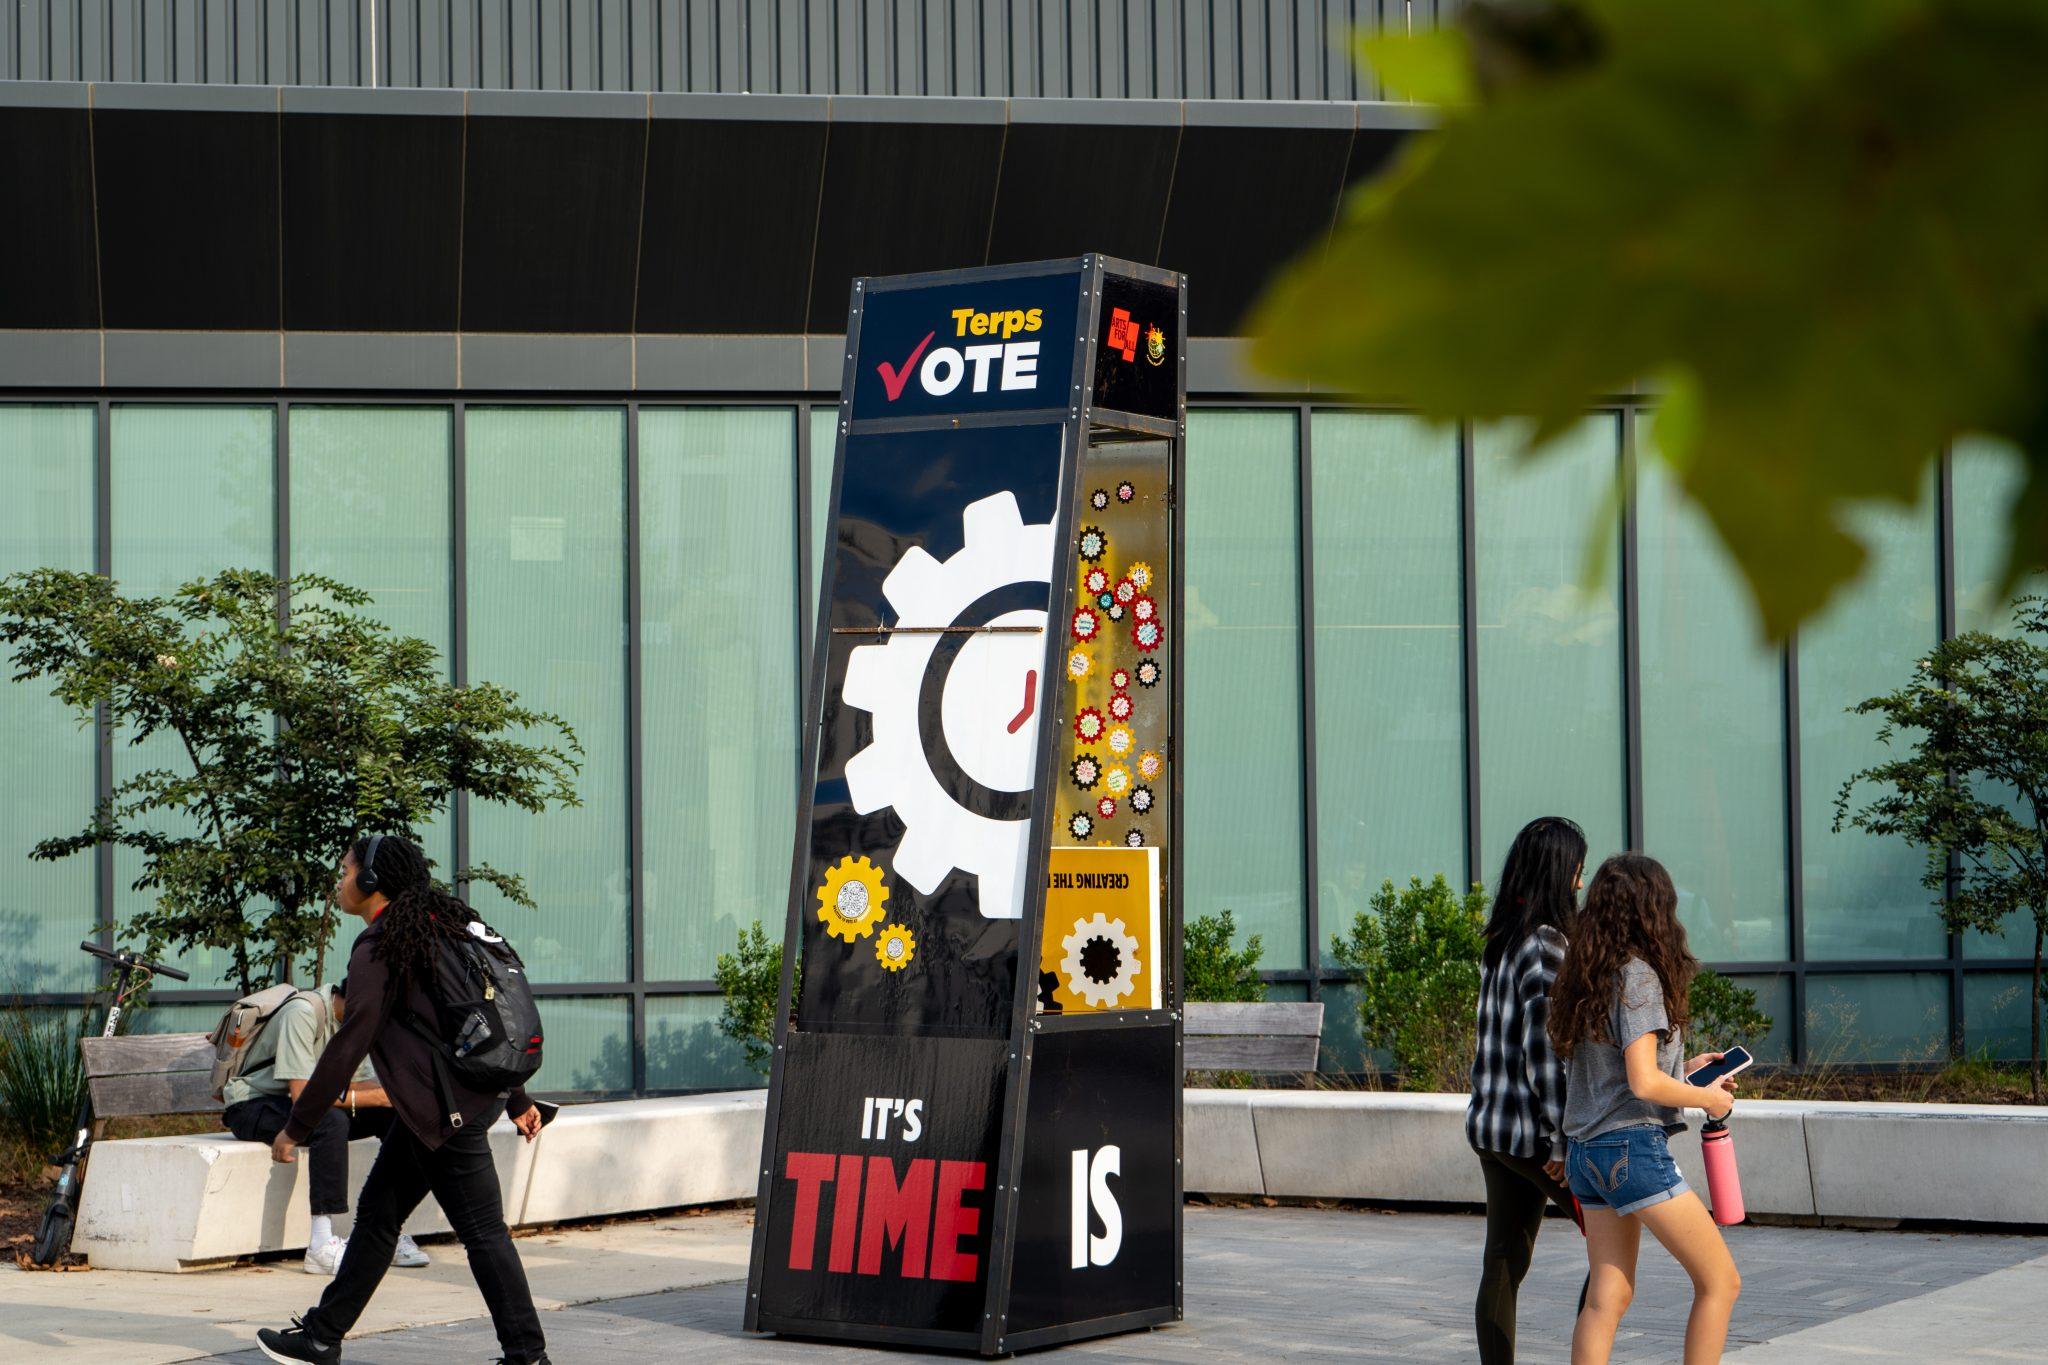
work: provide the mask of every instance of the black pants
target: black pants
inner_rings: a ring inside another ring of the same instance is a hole
[[[495,1111],[468,1124],[437,1149],[428,1150],[402,1121],[393,1124],[359,1195],[357,1217],[336,1277],[303,1320],[305,1329],[320,1342],[340,1342],[358,1320],[389,1267],[402,1223],[430,1191],[436,1198],[466,1250],[472,1274],[486,1302],[505,1358],[514,1364],[538,1360],[545,1351],[545,1339],[518,1254],[505,1222],[488,1135]]]
[[[1482,1365],[1512,1365],[1519,1287],[1530,1267],[1546,1201],[1554,1203],[1569,1216],[1575,1207],[1569,1191],[1546,1174],[1541,1162],[1508,1154],[1478,1151],[1486,1189],[1486,1229],[1480,1282],[1475,1310],[1479,1355]],[[1585,1289],[1582,1283],[1580,1306],[1584,1303]]]
[[[348,1212],[348,1143],[355,1138],[384,1136],[396,1120],[392,1109],[380,1108],[360,1110],[352,1116],[345,1108],[330,1109],[304,1146],[308,1159],[310,1212],[316,1215],[333,1215]],[[286,1096],[259,1096],[227,1107],[223,1115],[227,1127],[239,1140],[271,1144],[288,1122],[292,1102]]]

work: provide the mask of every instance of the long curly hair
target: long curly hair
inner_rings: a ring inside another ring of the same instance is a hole
[[[434,882],[424,851],[410,839],[387,835],[378,842],[374,867],[379,889],[389,903],[378,919],[382,932],[372,952],[386,965],[396,983],[431,977],[438,940],[465,932],[468,924],[477,918],[469,906]],[[367,835],[352,845],[350,853],[359,868],[364,866],[371,840]]]
[[[1582,1041],[1612,1041],[1610,1018],[1628,958],[1639,958],[1652,968],[1661,984],[1666,1012],[1674,1031],[1686,1025],[1689,987],[1700,965],[1689,951],[1686,933],[1676,914],[1677,896],[1669,874],[1659,862],[1638,852],[1613,855],[1600,866],[1588,887],[1584,906],[1576,918],[1564,961],[1552,990],[1547,1030],[1558,1055],[1569,1057]]]
[[[1585,862],[1588,847],[1582,829],[1574,822],[1562,816],[1542,816],[1526,825],[1517,835],[1506,856],[1485,935],[1484,967],[1494,968],[1540,927],[1547,926],[1568,937],[1576,909],[1575,881]]]

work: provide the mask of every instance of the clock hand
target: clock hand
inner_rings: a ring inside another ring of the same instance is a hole
[[[1035,695],[1037,675],[1036,670],[1031,670],[1026,673],[1025,692],[1022,710],[1008,723],[1007,732],[1014,735],[1027,721],[1033,713],[1035,706]]]

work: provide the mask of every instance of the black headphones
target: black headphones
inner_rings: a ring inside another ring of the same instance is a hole
[[[370,836],[363,857],[360,861],[356,878],[356,883],[359,891],[364,894],[375,893],[380,887],[374,864],[379,847],[385,836],[377,834]]]

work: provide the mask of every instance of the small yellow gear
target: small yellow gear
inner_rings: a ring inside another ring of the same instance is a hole
[[[824,883],[817,891],[819,906],[817,917],[826,926],[828,934],[848,942],[871,935],[883,917],[890,893],[881,871],[865,856],[855,857],[848,855],[828,871]]]
[[[884,969],[893,972],[901,971],[914,960],[916,948],[915,938],[903,924],[889,924],[876,943],[876,957]]]
[[[1088,676],[1093,666],[1093,655],[1084,648],[1074,648],[1069,653],[1066,666],[1069,678],[1077,681]]]
[[[1146,592],[1150,590],[1153,580],[1153,571],[1145,561],[1136,561],[1130,565],[1126,572],[1125,576],[1139,592]]]

